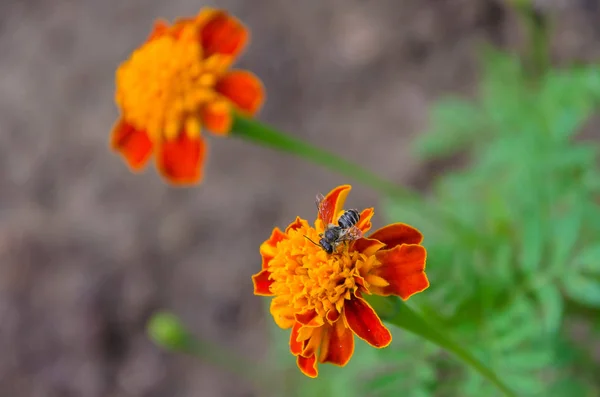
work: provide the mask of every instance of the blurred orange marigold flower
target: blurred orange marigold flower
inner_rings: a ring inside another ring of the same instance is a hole
[[[264,100],[264,90],[261,81],[252,73],[241,70],[230,70],[231,66],[248,41],[248,32],[238,20],[221,10],[203,9],[196,17],[177,20],[173,25],[158,21],[146,42],[132,54],[128,60],[121,64],[116,73],[116,99],[121,115],[112,131],[111,148],[121,153],[132,170],[138,171],[144,168],[153,153],[157,168],[168,181],[177,184],[191,184],[201,180],[203,163],[206,156],[206,145],[200,131],[204,127],[217,135],[226,135],[231,128],[234,109],[251,116],[258,111]]]
[[[270,238],[261,245],[262,270],[253,276],[254,294],[273,297],[270,310],[277,325],[285,330],[291,328],[290,346],[291,352],[297,359],[297,365],[303,373],[310,377],[318,376],[317,362],[344,366],[349,362],[354,350],[354,334],[374,347],[383,348],[391,343],[392,336],[373,309],[362,297],[362,294],[395,295],[405,300],[414,294],[424,290],[430,285],[425,273],[426,251],[421,244],[423,238],[420,232],[409,225],[398,223],[389,225],[351,243],[347,248],[330,255],[304,237],[317,241],[325,226],[338,218],[343,212],[344,203],[351,187],[344,185],[334,189],[325,198],[332,211],[331,219],[322,219],[320,214],[316,220],[313,227],[299,217],[283,232],[276,227]],[[373,207],[362,211],[357,227],[364,233],[370,229]]]

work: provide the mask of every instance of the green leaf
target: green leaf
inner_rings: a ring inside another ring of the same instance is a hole
[[[506,396],[516,397],[511,389],[491,370],[487,366],[461,345],[450,338],[447,331],[442,331],[440,325],[434,326],[426,321],[423,317],[413,310],[398,298],[392,296],[383,298],[375,295],[365,296],[365,297],[384,321],[386,321],[423,338],[439,346],[452,353],[493,384],[500,391]]]
[[[575,208],[575,212],[571,212],[564,217],[557,219],[553,222],[554,241],[552,253],[552,263],[551,267],[554,269],[566,268],[567,263],[579,236],[583,219],[583,213]]]
[[[429,131],[418,136],[414,145],[415,150],[418,155],[427,159],[438,157],[451,155],[472,144],[474,140],[479,140],[487,134],[481,114],[481,110],[476,108],[473,104],[462,100],[452,98],[448,98],[437,101],[430,113],[431,127]]]
[[[521,268],[526,271],[529,275],[535,275],[540,268],[543,252],[544,244],[546,237],[543,223],[540,212],[537,208],[533,208],[529,213],[525,215],[521,243]]]
[[[562,321],[564,306],[564,301],[562,295],[556,285],[548,283],[534,290],[534,294],[537,296],[538,304],[542,313],[543,324],[545,329],[548,333],[553,334],[559,331]]]
[[[592,246],[585,249],[578,254],[573,261],[573,265],[574,265],[583,270],[591,273],[600,275],[600,244]]]
[[[566,294],[575,301],[584,305],[600,308],[600,281],[585,277],[576,273],[569,273],[564,280],[564,286]]]

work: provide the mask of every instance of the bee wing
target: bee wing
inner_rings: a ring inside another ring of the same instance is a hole
[[[340,237],[341,242],[342,241],[352,241],[360,239],[363,235],[362,231],[357,227],[356,226],[352,226],[351,228],[344,230],[344,231]]]
[[[333,213],[332,215],[333,210],[330,205],[328,201],[326,201],[324,196],[322,194],[318,193],[316,196],[316,203],[318,210],[319,215],[322,220],[326,220],[327,219],[331,221]]]

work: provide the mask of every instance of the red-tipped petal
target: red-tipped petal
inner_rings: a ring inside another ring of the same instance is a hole
[[[147,41],[151,41],[162,36],[169,33],[169,23],[164,20],[160,19],[155,21],[152,31],[147,39]]]
[[[269,280],[270,272],[267,270],[263,270],[257,274],[252,276],[252,280],[254,285],[254,294],[261,296],[271,296],[274,294],[270,291],[270,287],[274,280]]]
[[[362,298],[354,297],[352,299],[345,301],[344,312],[347,322],[351,330],[360,338],[364,340],[371,345],[378,348],[382,348],[387,346],[391,343],[392,337],[390,332],[383,324],[378,316],[370,305]]]
[[[416,229],[406,224],[400,223],[396,223],[384,227],[376,231],[368,237],[370,238],[378,240],[387,245],[387,248],[390,249],[401,244],[419,244],[422,242],[423,238],[422,234]]]
[[[188,137],[186,133],[181,133],[176,139],[163,141],[158,151],[156,160],[158,169],[165,178],[171,183],[183,185],[197,183],[202,179],[203,173],[203,165],[206,155],[206,146],[205,142],[201,137],[195,138]]]
[[[209,56],[213,54],[222,54],[226,55],[237,56],[243,49],[248,40],[248,33],[246,29],[239,20],[222,11],[213,12],[202,28],[200,35],[202,46],[204,50],[205,56]]]
[[[330,192],[326,195],[321,205],[322,211],[318,211],[319,212],[318,219],[322,220],[325,226],[332,222],[334,217],[342,210],[347,196],[351,189],[351,185],[342,185],[337,187]],[[320,216],[323,211],[323,214],[324,218]]]
[[[370,256],[374,254],[386,245],[378,240],[368,238],[362,238],[355,241],[353,247],[354,250],[362,253],[367,256]]]
[[[224,101],[216,101],[208,104],[200,110],[201,119],[204,126],[215,135],[220,136],[225,136],[230,132],[232,124],[231,105]]]
[[[314,310],[310,310],[310,311],[302,313],[296,313],[295,317],[297,322],[301,323],[303,325],[314,327],[319,326],[323,324],[323,322],[322,318],[318,317],[317,312]]]
[[[132,170],[137,171],[141,170],[147,163],[152,153],[152,144],[146,132],[137,130],[131,125],[120,119],[113,128],[111,135],[111,147],[122,155],[129,166]]]
[[[301,355],[305,357],[309,357],[315,355],[318,351],[321,345],[322,341],[323,329],[327,327],[319,327],[314,329],[311,336],[309,340],[305,342]]]
[[[215,89],[234,103],[239,109],[252,115],[256,113],[264,102],[265,92],[262,82],[253,74],[247,71],[239,70],[235,70],[230,72],[217,82]]]
[[[381,251],[377,253],[377,259],[383,264],[375,270],[374,274],[384,279],[390,284],[386,287],[372,288],[373,291],[382,295],[396,295],[405,300],[414,294],[425,290],[429,285],[427,277],[425,273],[426,257],[426,250],[423,246],[412,244],[411,245],[403,244],[392,249]]]
[[[361,212],[359,220],[356,225],[363,233],[369,232],[368,231],[372,228],[371,219],[374,214],[374,209],[372,208],[366,208]]]
[[[298,341],[298,335],[299,331],[302,326],[303,325],[297,322],[296,322],[293,327],[291,332],[290,339],[290,350],[292,354],[296,356],[300,354],[302,352],[303,346],[303,341]]]
[[[278,243],[288,237],[280,229],[275,227],[270,237],[265,241],[260,246],[259,250],[263,258],[263,270],[267,264],[268,266],[268,262],[275,256],[277,252],[276,248]]]
[[[295,221],[293,222],[285,229],[285,233],[287,234],[290,230],[296,230],[300,228],[304,225],[307,225],[307,222],[299,217],[296,217]]]
[[[301,356],[302,355],[297,356],[297,364],[300,370],[307,376],[312,378],[316,378],[318,374],[317,366],[316,361],[316,355],[314,354],[308,358]]]
[[[269,266],[270,261],[275,257],[273,256],[262,254],[261,254],[262,258],[261,269],[267,269]]]
[[[318,361],[322,363],[328,362],[340,366],[344,366],[348,363],[354,352],[354,336],[352,330],[345,326],[343,319],[340,319],[324,333],[321,348],[321,353]]]

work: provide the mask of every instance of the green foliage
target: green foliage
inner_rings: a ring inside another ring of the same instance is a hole
[[[482,58],[483,70],[479,94],[473,100],[446,98],[436,104],[431,111],[431,128],[415,144],[416,153],[427,160],[461,154],[471,162],[467,168],[438,176],[430,199],[418,209],[398,200],[388,202],[386,207],[389,220],[411,223],[425,232],[431,288],[413,299],[420,308],[472,351],[520,396],[591,396],[598,391],[597,379],[571,375],[578,373],[600,373],[600,364],[591,357],[581,363],[583,355],[570,341],[565,325],[575,312],[584,312],[585,323],[596,325],[594,336],[597,344],[600,339],[600,177],[597,164],[598,146],[575,137],[600,105],[600,68],[596,66],[551,70],[535,80],[526,75],[519,59],[488,48]],[[454,366],[449,373],[439,351],[420,358],[419,364],[434,377],[412,376],[411,389],[419,396],[497,396],[497,392],[490,383],[471,370]],[[410,360],[399,351],[387,360],[399,368],[410,365]],[[371,382],[384,385],[390,380],[382,375]],[[438,219],[440,212],[448,214],[448,218]],[[401,379],[396,379],[393,384],[400,388]],[[449,226],[449,220],[461,228]]]

